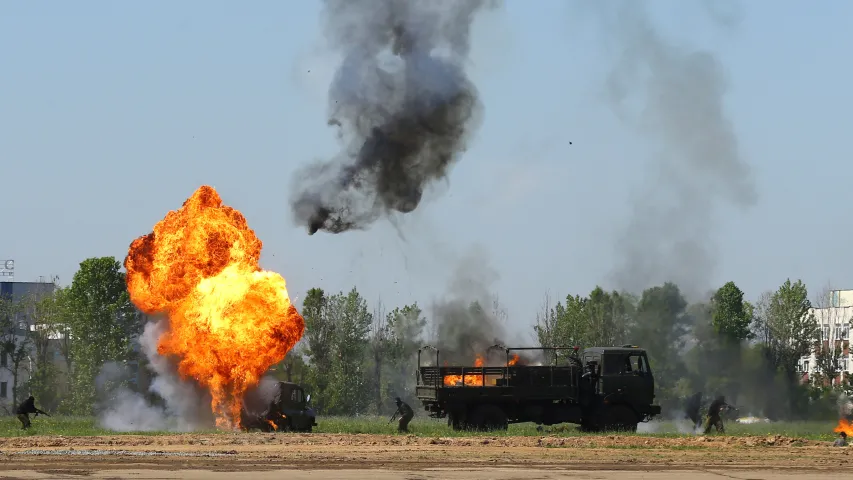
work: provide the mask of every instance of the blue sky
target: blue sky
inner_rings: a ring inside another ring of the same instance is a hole
[[[226,203],[241,210],[264,243],[262,266],[285,275],[292,298],[316,285],[335,292],[357,286],[371,302],[379,299],[390,306],[443,296],[459,258],[473,250],[487,253],[500,277],[491,287],[508,309],[511,323],[526,332],[547,290],[557,298],[607,284],[618,254],[615,244],[630,219],[633,190],[639,187],[651,148],[644,139],[619,122],[603,98],[604,80],[614,61],[583,1],[509,0],[504,10],[482,16],[474,27],[471,73],[485,104],[484,122],[472,145],[450,176],[415,213],[403,219],[401,234],[384,220],[365,232],[309,236],[292,222],[288,202],[291,173],[303,163],[333,155],[338,149],[333,130],[326,126],[326,91],[336,60],[322,44],[319,1],[3,2],[0,6],[0,154],[3,185],[1,258],[16,259],[16,281],[56,275],[66,284],[84,257],[111,255],[123,260],[128,245],[203,184],[214,185]],[[853,2],[827,0],[822,2],[766,1],[732,2],[739,19],[736,30],[714,29],[702,2],[649,1],[649,12],[660,32],[682,47],[712,50],[725,67],[729,86],[725,107],[737,134],[742,157],[751,166],[758,198],[750,210],[721,205],[709,241],[716,246],[713,272],[704,281],[715,286],[734,279],[752,299],[789,278],[801,278],[815,291],[829,283],[839,288],[853,288],[849,243],[853,230],[846,218],[850,203],[853,61]]]

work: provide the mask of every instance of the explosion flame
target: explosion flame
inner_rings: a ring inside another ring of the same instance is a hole
[[[466,386],[484,386],[484,375],[481,373],[476,373],[472,374],[466,373],[463,375],[445,375],[443,379],[444,386],[460,386],[464,384]],[[477,354],[475,359],[474,366],[475,368],[484,367],[484,356],[480,354]],[[513,366],[517,364],[520,359],[519,355],[513,354],[507,362],[507,366]]]
[[[264,271],[258,266],[262,244],[239,211],[224,205],[218,193],[211,186],[200,186],[178,211],[171,211],[155,225],[152,232],[133,240],[124,264],[127,271],[127,286],[132,302],[145,313],[167,313],[170,327],[159,339],[158,350],[159,355],[178,357],[178,373],[185,379],[193,379],[211,392],[211,406],[219,428],[239,428],[244,393],[258,384],[262,375],[273,365],[281,361],[303,335],[305,321],[290,301],[284,278],[275,272]]]
[[[838,424],[835,428],[833,432],[838,433],[844,432],[848,437],[853,437],[853,426],[850,422],[845,419],[840,419]]]

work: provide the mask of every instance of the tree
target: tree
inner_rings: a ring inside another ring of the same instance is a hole
[[[331,370],[334,344],[335,325],[327,314],[329,299],[321,288],[312,288],[307,293],[303,303],[303,316],[306,326],[305,331],[306,353],[312,367],[309,371],[308,384],[314,389],[317,400],[315,405],[319,412],[325,412],[330,380],[328,374]]]
[[[644,291],[637,305],[634,321],[630,332],[633,342],[646,349],[652,369],[655,373],[656,383],[656,391],[659,384],[661,398],[671,398],[676,395],[675,390],[679,379],[686,373],[685,364],[682,357],[685,345],[685,337],[691,320],[686,311],[687,304],[677,285],[668,282],[661,286],[652,287]]]
[[[768,346],[770,357],[773,365],[785,372],[788,377],[793,380],[796,375],[797,366],[800,358],[808,354],[813,346],[819,339],[819,329],[815,316],[811,311],[812,305],[808,298],[808,292],[806,286],[799,280],[793,284],[789,278],[772,296],[766,312],[767,317],[765,321],[769,332],[770,341]]]
[[[607,292],[597,286],[588,297],[567,295],[564,304],[559,302],[552,307],[550,297],[546,294],[543,308],[537,315],[537,321],[534,330],[541,346],[580,346],[584,347],[595,346],[609,346],[622,344],[626,341],[633,311],[632,297],[616,292]]]
[[[40,297],[32,296],[24,301],[24,308],[32,326],[30,334],[33,353],[32,359],[33,369],[29,383],[29,389],[42,405],[49,409],[57,408],[59,399],[59,383],[58,368],[52,357],[53,352],[51,346],[56,343],[60,354],[67,355],[62,348],[67,342],[68,309],[66,304],[67,298],[67,288],[56,287],[50,294]],[[66,363],[69,373],[71,367]]]
[[[829,284],[818,295],[810,312],[814,317],[817,324],[820,341],[815,347],[815,379],[828,386],[835,384],[844,369],[842,362],[844,354],[844,345],[848,340],[849,320],[846,316],[846,308],[834,301],[835,291]]]
[[[388,355],[393,366],[388,387],[394,396],[399,396],[408,402],[413,399],[416,380],[416,370],[412,368],[417,352],[421,345],[423,333],[427,323],[422,311],[416,302],[401,308],[396,308],[387,315],[386,323],[389,335],[389,346]]]
[[[712,316],[712,324],[716,332],[729,342],[734,344],[753,337],[750,329],[752,310],[751,306],[743,300],[744,292],[731,281],[725,284],[715,292],[711,300]]]
[[[533,327],[540,347],[549,348],[558,346],[558,328],[557,315],[554,306],[552,305],[550,295],[546,292],[541,309],[536,315],[535,319],[535,323]]]
[[[330,298],[327,307],[327,313],[335,324],[334,344],[333,349],[335,356],[331,372],[333,383],[328,404],[330,411],[341,414],[352,414],[363,413],[370,404],[368,393],[371,387],[366,380],[366,356],[368,344],[368,335],[373,316],[368,310],[366,302],[354,287],[347,295],[340,293]]]
[[[90,414],[95,398],[95,378],[103,365],[109,361],[124,364],[133,358],[132,340],[141,333],[142,326],[138,312],[131,303],[125,280],[125,273],[121,271],[121,263],[113,257],[101,257],[84,260],[75,274],[67,295],[70,310],[69,321],[73,367],[71,374],[71,392],[69,408],[73,414]]]
[[[3,361],[2,366],[12,374],[12,399],[13,405],[17,405],[19,397],[18,393],[23,362],[27,359],[31,344],[29,324],[26,318],[26,313],[23,308],[22,302],[16,302],[12,297],[0,297],[0,355]]]
[[[383,377],[385,362],[389,357],[391,349],[390,327],[380,300],[374,311],[372,318],[370,345],[371,357],[373,364],[373,373],[372,384],[375,406],[375,412],[378,414],[382,412],[383,400],[382,402]]]
[[[588,316],[586,340],[588,346],[609,346],[625,344],[629,322],[628,313],[630,309],[626,299],[617,292],[607,292],[597,286],[589,295],[584,309]]]
[[[841,360],[837,352],[825,344],[817,347],[815,354],[815,360],[814,371],[816,374],[812,380],[819,386],[831,386],[841,374],[842,370]]]

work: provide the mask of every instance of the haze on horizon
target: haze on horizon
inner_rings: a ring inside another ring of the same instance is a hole
[[[469,72],[484,105],[482,124],[447,180],[428,192],[418,209],[395,223],[380,220],[368,230],[310,236],[292,220],[288,200],[292,173],[309,162],[330,157],[340,149],[328,120],[327,92],[337,61],[321,40],[320,2],[254,2],[250,5],[197,1],[137,4],[84,1],[44,8],[33,2],[0,6],[0,148],[4,197],[0,213],[4,227],[0,258],[15,259],[18,282],[56,275],[67,285],[83,258],[112,255],[123,261],[129,244],[205,183],[214,186],[227,204],[241,211],[264,244],[262,267],[282,273],[297,304],[309,287],[335,292],[356,286],[371,304],[380,299],[387,308],[444,295],[460,259],[472,251],[485,253],[498,277],[491,288],[507,308],[512,326],[527,337],[546,290],[556,299],[589,292],[595,285],[616,289],[613,273],[625,255],[623,239],[637,221],[637,196],[652,186],[659,145],[621,120],[608,97],[608,79],[618,62],[619,38],[608,37],[587,1],[507,0],[504,9],[482,14],[474,24]],[[695,273],[696,284],[713,288],[733,279],[751,299],[791,278],[802,278],[813,294],[825,286],[853,287],[846,245],[853,232],[842,216],[851,200],[851,147],[846,135],[853,130],[853,66],[844,60],[853,41],[853,3],[832,0],[806,6],[795,1],[692,2],[668,8],[661,2],[647,2],[648,22],[674,46],[715,54],[725,76],[724,108],[737,139],[740,158],[750,167],[755,198],[749,206],[717,201],[701,221],[711,249],[706,271]],[[709,189],[724,189],[727,183],[711,183]]]

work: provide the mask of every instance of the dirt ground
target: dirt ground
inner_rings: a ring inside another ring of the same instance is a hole
[[[0,439],[0,478],[135,478],[139,479],[194,478],[263,479],[267,478],[316,479],[346,478],[379,480],[395,478],[419,479],[495,479],[618,478],[625,480],[644,478],[736,478],[749,479],[784,478],[808,474],[810,478],[853,478],[852,448],[832,448],[829,443],[780,437],[724,437],[658,438],[606,436],[598,437],[498,437],[434,438],[405,436],[306,434],[231,434],[209,435],[190,434],[162,436],[117,436],[83,437],[37,436]]]

